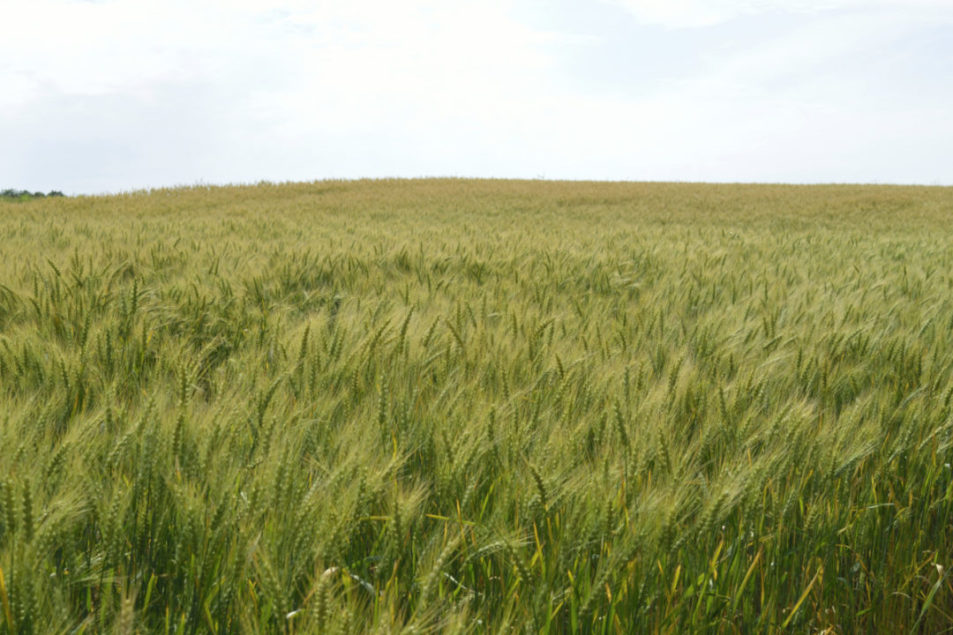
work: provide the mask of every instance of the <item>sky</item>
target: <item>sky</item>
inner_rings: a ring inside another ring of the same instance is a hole
[[[0,0],[0,187],[91,194],[185,185],[429,176],[654,181],[953,184],[953,0]]]

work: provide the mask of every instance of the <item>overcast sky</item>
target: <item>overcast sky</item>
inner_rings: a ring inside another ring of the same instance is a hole
[[[70,193],[100,193],[164,186],[369,177],[461,176],[564,179],[896,183],[953,184],[953,0],[0,0],[0,188],[60,189]]]

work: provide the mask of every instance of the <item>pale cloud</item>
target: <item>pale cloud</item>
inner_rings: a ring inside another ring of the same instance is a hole
[[[195,180],[302,179],[387,173],[407,175],[410,168],[435,173],[460,170],[452,165],[474,165],[459,156],[464,145],[490,141],[516,117],[528,116],[529,104],[546,101],[539,89],[550,62],[541,47],[559,36],[534,30],[511,18],[507,0],[444,2],[425,0],[397,3],[381,0],[256,2],[251,0],[70,2],[59,0],[39,0],[19,6],[12,38],[0,39],[0,74],[9,88],[0,100],[0,138],[10,128],[46,127],[41,136],[48,139],[51,128],[68,138],[83,135],[82,147],[90,148],[89,131],[100,130],[111,157],[121,149],[129,164],[162,168],[156,157],[163,152],[173,163],[158,180],[180,179],[182,165],[195,167]],[[36,114],[50,112],[49,103],[64,113],[44,126]],[[90,97],[116,113],[101,118]],[[410,159],[410,154],[430,148],[430,159]],[[177,158],[168,140],[179,139],[183,155]],[[345,156],[364,157],[364,166],[340,159]],[[22,156],[7,174],[25,170]],[[190,100],[200,91],[202,108],[193,108]],[[130,185],[149,185],[145,173]],[[117,170],[116,163],[106,160],[104,169]],[[150,123],[161,123],[166,129],[149,129]],[[216,166],[232,164],[231,172]]]
[[[118,90],[133,90],[155,80],[172,79],[184,71],[194,75],[198,70],[180,63],[186,58],[195,59],[192,48],[203,41],[201,26],[175,10],[174,5],[155,2],[130,3],[110,2],[58,2],[51,0],[34,0],[17,7],[15,18],[16,28],[9,29],[0,42],[0,55],[4,61],[1,67],[5,75],[10,74],[32,83],[34,94],[46,90],[59,91],[74,94],[100,94]]]
[[[817,14],[825,12],[859,10],[899,10],[909,14],[927,11],[942,11],[949,12],[951,8],[949,0],[603,0],[627,9],[640,21],[647,24],[660,25],[670,28],[686,28],[709,27],[740,18],[769,13],[786,14]]]
[[[338,125],[370,125],[407,105],[430,113],[483,111],[496,99],[531,86],[549,62],[537,46],[553,38],[508,19],[505,2],[469,2],[449,3],[427,0],[397,3],[381,0],[352,0],[348,2],[296,2],[264,3],[247,0],[198,2],[162,1],[84,3],[37,0],[20,9],[17,22],[22,26],[0,41],[0,68],[9,83],[5,106],[23,105],[45,93],[92,95],[120,92],[147,94],[153,84],[204,82],[241,86],[243,107],[263,115],[297,123],[308,111],[318,126],[331,114]]]
[[[716,51],[709,54],[705,69],[693,82],[698,89],[740,96],[777,100],[799,100],[830,99],[839,92],[858,96],[873,84],[882,84],[887,78],[883,75],[882,56],[888,55],[894,42],[915,35],[920,25],[897,20],[893,15],[873,12],[865,14],[835,15],[822,20],[812,20],[791,28],[781,35],[764,40],[740,50]]]
[[[702,0],[560,0],[558,22],[547,0],[410,0],[398,3],[382,0],[137,0],[0,2],[4,21],[15,25],[0,41],[0,145],[19,151],[0,154],[0,186],[87,192],[188,183],[432,175],[664,180],[950,181],[953,128],[945,111],[953,96],[950,4],[925,0],[805,0],[790,2]],[[599,74],[602,85],[585,79]]]
[[[261,55],[280,58],[298,69],[309,61],[310,51],[320,50],[325,57],[341,55],[335,66],[345,67],[353,60],[358,66],[356,73],[368,71],[367,64],[394,69],[409,63],[420,66],[420,74],[436,71],[445,75],[449,69],[466,74],[509,62],[537,64],[532,47],[544,37],[508,19],[505,2],[460,2],[451,4],[427,0],[396,3],[383,0],[350,0],[346,2],[275,2],[207,0],[203,2],[164,0],[81,2],[58,0],[33,0],[17,7],[8,23],[15,24],[0,41],[4,72],[26,76],[71,93],[94,93],[133,87],[150,81],[213,75],[225,66],[235,67]]]

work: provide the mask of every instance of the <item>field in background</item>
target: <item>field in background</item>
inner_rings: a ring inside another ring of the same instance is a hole
[[[0,633],[103,632],[336,632],[420,630],[485,632],[769,631],[938,632],[953,630],[953,188],[738,186],[427,180],[346,182],[168,190],[123,195],[0,203]]]

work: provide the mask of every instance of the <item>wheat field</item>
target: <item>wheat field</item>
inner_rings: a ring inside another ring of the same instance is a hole
[[[953,188],[655,184],[431,179],[184,188],[106,196],[0,202],[0,633],[694,632],[951,632],[953,616]]]

